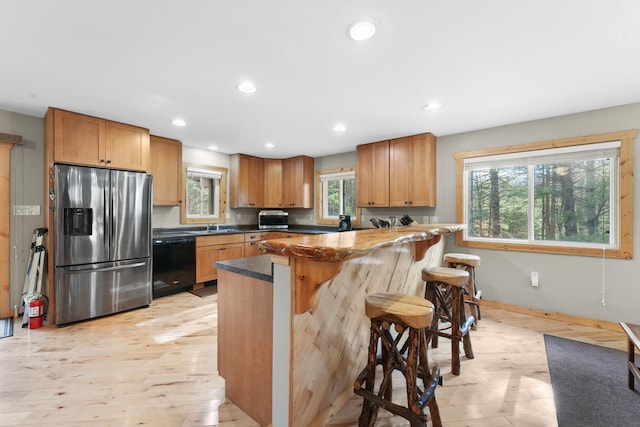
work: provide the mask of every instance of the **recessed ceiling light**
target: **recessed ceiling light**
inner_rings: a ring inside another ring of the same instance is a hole
[[[365,21],[358,21],[349,26],[348,31],[349,36],[354,40],[358,41],[362,41],[367,40],[372,37],[376,33],[376,29],[375,25],[371,22]]]
[[[268,141],[265,145],[266,148],[268,149],[272,149],[276,146],[273,143],[269,142]]]
[[[179,127],[182,127],[186,125],[186,123],[183,119],[177,118],[173,120],[172,119],[172,124]]]
[[[334,131],[337,132],[344,132],[346,131],[346,127],[345,125],[341,123],[337,123],[333,128]]]
[[[244,93],[252,93],[256,92],[256,88],[251,82],[245,81],[241,83],[237,86],[238,90]]]
[[[436,101],[434,101],[427,104],[423,107],[425,111],[435,111],[439,110],[443,108],[443,104],[440,103]]]
[[[215,151],[218,150],[218,146],[211,145],[213,146],[208,146],[208,149]]]

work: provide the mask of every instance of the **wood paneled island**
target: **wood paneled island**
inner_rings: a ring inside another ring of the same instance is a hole
[[[244,312],[263,311],[265,304],[271,307],[271,349],[265,349],[264,338],[254,352],[270,351],[272,357],[271,390],[262,396],[271,395],[271,424],[262,419],[261,425],[286,426],[323,426],[353,396],[353,381],[366,361],[369,327],[369,321],[364,312],[364,300],[367,295],[379,292],[396,292],[419,295],[425,291],[420,272],[424,267],[440,265],[443,251],[443,236],[461,230],[464,226],[455,224],[432,224],[303,236],[298,238],[269,240],[260,243],[261,251],[271,255],[273,287],[271,299],[246,299],[224,302],[234,294],[227,291],[236,284],[248,282],[241,270],[242,260],[236,260],[233,267],[218,262],[216,266],[231,273],[218,280],[220,308],[218,359],[242,363],[238,354],[227,354],[233,346],[223,345],[231,340],[247,340],[237,328],[225,331],[224,308],[251,302],[260,305],[252,308],[243,307]],[[251,417],[256,400],[227,396]],[[223,366],[219,366],[220,374],[228,384],[238,380]],[[270,387],[264,380],[259,383],[245,385],[245,389]],[[260,276],[256,285],[260,286],[265,276]]]

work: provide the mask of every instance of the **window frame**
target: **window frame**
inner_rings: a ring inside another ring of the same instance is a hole
[[[324,199],[324,195],[322,177],[326,175],[341,173],[353,173],[353,178],[357,181],[357,173],[355,167],[344,167],[340,168],[337,168],[325,170],[316,170],[316,194],[317,198],[316,219],[316,224],[327,225],[339,225],[339,218],[328,218],[324,216],[325,207],[327,203]],[[351,217],[351,224],[354,226],[360,226],[360,209],[356,204],[355,208],[356,210],[356,215]],[[357,191],[357,185],[356,187],[356,193]]]
[[[227,178],[228,170],[225,168],[207,165],[196,164],[184,162],[182,168],[182,182],[181,189],[182,193],[181,214],[181,223],[188,224],[221,223],[225,221],[226,217]],[[187,216],[187,193],[186,189],[187,183],[187,176],[189,168],[198,169],[205,171],[209,170],[214,174],[221,174],[219,182],[218,205],[218,215],[191,217]]]
[[[537,151],[563,147],[579,146],[620,140],[618,177],[611,177],[618,179],[618,216],[617,225],[618,235],[616,239],[619,245],[615,248],[591,248],[576,246],[568,246],[556,241],[551,244],[537,243],[533,244],[528,242],[524,243],[511,242],[501,239],[495,242],[475,239],[469,240],[465,239],[466,233],[456,233],[456,245],[463,247],[532,252],[604,257],[610,258],[633,259],[633,144],[639,130],[625,131],[531,143],[454,153],[454,158],[456,162],[456,219],[458,223],[464,223],[465,217],[464,170],[464,159],[531,151]]]

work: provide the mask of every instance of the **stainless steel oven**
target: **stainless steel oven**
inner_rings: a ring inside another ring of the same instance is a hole
[[[258,217],[258,221],[259,229],[288,229],[288,212],[281,210],[260,210]]]
[[[195,247],[195,237],[170,237],[168,238],[155,238],[153,241],[153,298],[156,298],[184,291],[191,290],[195,284],[196,274]]]

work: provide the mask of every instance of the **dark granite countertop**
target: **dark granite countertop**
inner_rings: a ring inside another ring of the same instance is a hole
[[[192,237],[212,235],[231,234],[265,232],[271,231],[290,232],[310,234],[323,234],[337,232],[336,227],[328,226],[306,225],[289,225],[289,229],[259,229],[257,225],[220,225],[219,230],[212,229],[207,232],[205,227],[189,227],[167,228],[154,228],[152,234],[154,239],[163,238],[165,239],[173,237]]]
[[[273,266],[270,255],[261,255],[257,256],[235,259],[215,262],[215,267],[218,269],[228,271],[268,282],[273,283]]]

